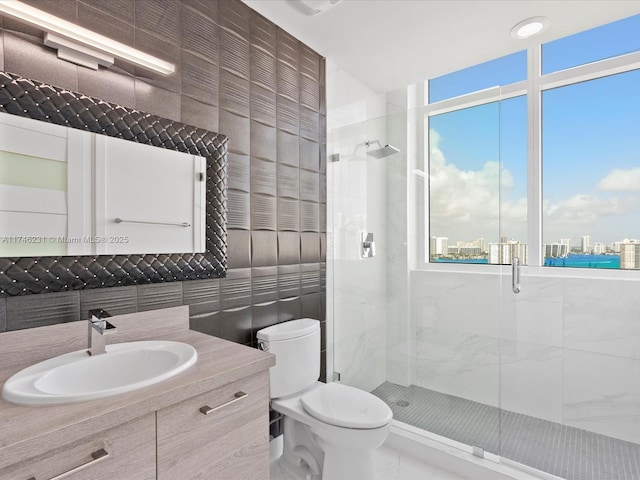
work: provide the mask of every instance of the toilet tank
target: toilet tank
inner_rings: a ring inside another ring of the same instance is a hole
[[[270,385],[270,398],[278,398],[292,395],[304,390],[312,385],[318,380],[320,372],[320,321],[306,318],[281,323],[262,329],[257,332],[258,343],[261,348],[272,353],[276,356],[276,364],[269,369]]]

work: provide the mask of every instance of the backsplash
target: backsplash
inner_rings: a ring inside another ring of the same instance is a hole
[[[28,0],[29,4],[176,64],[176,73],[166,77],[117,60],[113,68],[94,71],[58,60],[54,51],[42,46],[42,32],[6,18],[1,18],[0,69],[229,136],[228,199],[228,269],[227,278],[72,291],[0,299],[0,330],[11,330],[83,319],[89,309],[98,306],[117,314],[189,304],[192,328],[252,346],[257,329],[285,320],[306,316],[321,320],[324,333],[325,306],[326,198],[326,121],[324,59],[238,0],[121,0],[116,2],[64,0],[59,2]]]

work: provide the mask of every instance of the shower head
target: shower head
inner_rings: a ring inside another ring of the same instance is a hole
[[[381,147],[372,151],[367,151],[367,155],[371,156],[378,159],[384,158],[390,155],[401,152],[395,147],[388,144],[382,147],[378,140],[371,141],[373,142],[368,141],[364,144],[368,147],[373,143],[377,143]]]
[[[387,144],[383,147],[367,152],[368,155],[378,159],[380,159],[396,153],[400,153],[400,150],[393,146]]]

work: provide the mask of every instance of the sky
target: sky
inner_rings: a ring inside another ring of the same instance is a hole
[[[640,238],[640,70],[625,73],[546,91],[543,95],[543,242],[551,243],[570,237],[572,246],[579,246],[582,235],[590,235],[592,244],[598,242],[607,244],[627,238]],[[432,117],[429,124],[431,142],[430,149],[431,235],[448,236],[450,245],[458,240],[471,241],[481,236],[488,242],[495,242],[500,234],[526,242],[526,173],[527,167],[526,98],[519,97]],[[549,72],[640,49],[640,15],[604,27],[543,45],[543,71]],[[452,81],[445,76],[432,81],[430,87],[432,101],[522,79],[522,65],[526,63],[526,54],[514,54],[504,59],[457,72]],[[495,72],[506,71],[502,78]]]

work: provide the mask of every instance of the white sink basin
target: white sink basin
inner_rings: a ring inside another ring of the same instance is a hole
[[[46,405],[76,402],[106,397],[134,390],[163,381],[185,370],[197,361],[197,352],[192,346],[181,342],[165,341],[139,341],[107,345],[105,354],[89,356],[85,349],[49,359],[24,369],[6,381],[2,390],[2,395],[5,400],[18,404],[35,405]]]

